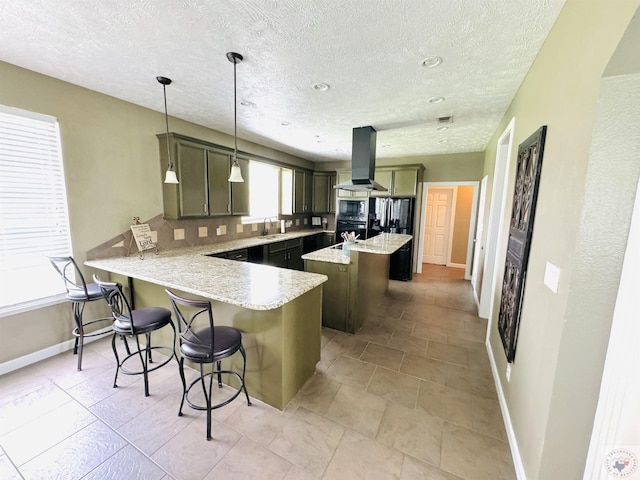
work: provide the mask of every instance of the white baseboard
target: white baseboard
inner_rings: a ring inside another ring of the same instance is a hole
[[[507,435],[516,474],[518,480],[526,480],[526,476],[523,465],[514,431],[506,401],[499,378],[500,378],[494,358],[491,345],[488,340],[485,344],[489,358],[496,388]]]
[[[2,375],[51,357],[74,348],[75,338],[46,348],[0,364],[0,375]],[[99,336],[85,338],[84,345],[86,345],[102,337]],[[112,330],[110,326],[99,330],[95,332],[107,333]]]
[[[475,289],[472,284],[472,290],[475,302],[478,311],[479,313],[480,307],[480,302],[476,289]]]
[[[446,266],[449,267],[465,269],[466,268],[466,264],[452,263],[447,263]]]

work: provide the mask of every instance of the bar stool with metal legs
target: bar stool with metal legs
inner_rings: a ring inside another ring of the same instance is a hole
[[[215,326],[210,301],[184,299],[165,289],[173,307],[179,328],[180,348],[181,357],[179,362],[181,379],[183,386],[183,394],[179,412],[180,417],[185,400],[191,408],[198,410],[207,410],[207,440],[211,440],[211,411],[228,404],[236,398],[243,391],[249,406],[251,402],[245,384],[244,377],[246,369],[246,355],[242,342],[242,334],[238,329],[227,326]],[[212,387],[214,375],[217,379],[218,387],[222,388],[222,374],[235,377],[239,383],[237,390],[227,398],[219,403],[212,405]],[[239,350],[243,359],[242,374],[221,368],[221,361],[235,354]],[[184,371],[184,359],[200,365],[200,375],[187,388]],[[195,404],[189,398],[189,392],[198,382],[201,386],[206,402],[205,406]],[[212,369],[209,373],[204,371],[204,364],[212,364]]]
[[[176,342],[176,330],[171,317],[171,311],[161,307],[147,307],[132,309],[122,290],[122,286],[117,283],[101,281],[98,277],[94,275],[94,280],[101,290],[103,295],[111,309],[114,321],[112,327],[114,334],[112,340],[112,346],[117,364],[113,387],[117,387],[118,372],[128,375],[143,375],[145,396],[149,396],[149,390],[148,373],[154,371],[167,364],[173,359],[178,359],[175,348]],[[166,326],[170,326],[173,331],[171,346],[164,346],[160,345],[152,346],[151,341],[151,333]],[[151,355],[152,350],[164,351],[167,355],[167,359],[149,369],[149,364],[153,362]],[[121,360],[116,347],[116,336],[121,336],[125,339],[126,355]],[[132,370],[124,365],[134,358],[139,358],[141,366],[139,370]],[[135,340],[136,349],[131,351],[125,338],[131,337]],[[140,345],[140,335],[144,335],[147,341],[144,345]]]
[[[85,333],[85,329],[90,326],[103,323],[106,328],[113,323],[113,317],[106,317],[84,321],[83,317],[83,313],[86,303],[104,299],[102,293],[98,285],[94,283],[87,284],[77,264],[71,256],[49,256],[48,259],[63,280],[67,291],[67,299],[71,302],[75,327],[72,332],[75,338],[74,349],[74,354],[78,355],[77,366],[78,371],[82,370],[82,357],[85,338],[94,337],[108,334],[113,331],[110,329],[104,330],[100,329],[89,333]]]

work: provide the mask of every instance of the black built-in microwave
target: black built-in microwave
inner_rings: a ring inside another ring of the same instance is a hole
[[[337,220],[357,220],[366,222],[367,202],[366,200],[350,200],[340,199],[338,203]]]

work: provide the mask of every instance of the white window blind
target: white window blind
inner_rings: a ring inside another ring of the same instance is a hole
[[[0,105],[0,315],[5,315],[47,303],[65,291],[62,283],[45,255],[71,255],[71,249],[67,205],[58,123],[54,117],[25,111]]]

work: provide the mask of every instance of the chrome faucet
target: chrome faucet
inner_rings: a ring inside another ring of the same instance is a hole
[[[268,217],[264,219],[264,221],[262,235],[264,236],[269,234],[270,229],[272,226],[272,221],[270,217]],[[269,226],[267,229],[266,223],[267,225],[267,220],[269,222]]]

